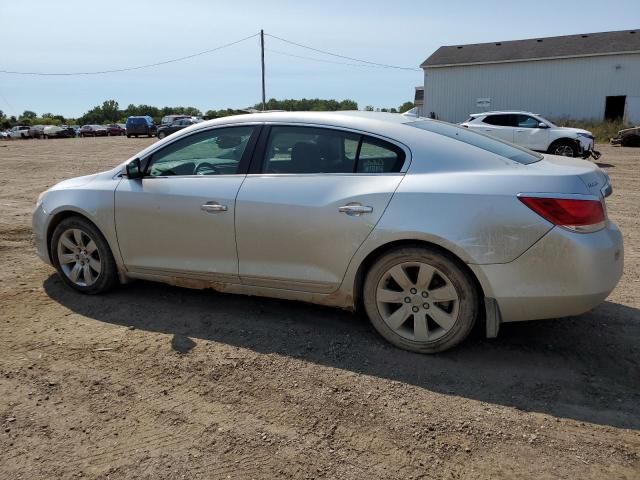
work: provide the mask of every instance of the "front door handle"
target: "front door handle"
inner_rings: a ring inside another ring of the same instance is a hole
[[[372,213],[374,208],[370,206],[364,206],[358,203],[351,203],[344,206],[339,207],[338,211],[346,214],[350,216],[359,216],[363,214]]]
[[[213,201],[204,204],[200,206],[200,209],[208,213],[215,213],[227,211],[228,209],[226,205],[222,205],[217,202]]]

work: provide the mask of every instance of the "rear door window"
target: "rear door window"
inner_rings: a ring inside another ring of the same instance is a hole
[[[509,114],[496,114],[494,115],[490,115],[485,118],[482,122],[491,125],[498,126],[517,127],[517,115]]]
[[[265,149],[262,169],[263,173],[307,174],[326,173],[388,173],[401,171],[406,156],[402,149],[388,142],[356,133],[327,128],[292,126],[273,126]]]

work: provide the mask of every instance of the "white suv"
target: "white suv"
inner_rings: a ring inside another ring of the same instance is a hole
[[[473,113],[469,119],[460,125],[494,137],[525,147],[529,149],[556,155],[587,158],[592,155],[597,159],[601,155],[593,150],[594,144],[594,138],[591,132],[577,128],[559,127],[543,117],[529,112],[509,111]]]

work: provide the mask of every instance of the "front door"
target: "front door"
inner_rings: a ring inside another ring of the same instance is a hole
[[[142,161],[147,164],[145,176],[141,179],[123,179],[115,192],[115,219],[119,247],[126,266],[131,272],[164,274],[177,273],[187,275],[191,274],[238,282],[237,274],[238,270],[234,228],[235,200],[239,189],[245,177],[243,169],[247,165],[249,152],[257,127],[251,126],[217,128],[192,134],[169,144]]]
[[[521,114],[517,114],[517,127],[515,131],[514,143],[516,144],[533,150],[546,151],[549,144],[549,128],[540,128],[540,121],[532,116]]]
[[[291,126],[272,126],[261,152],[254,160],[260,163],[257,173],[248,175],[239,192],[236,207],[236,230],[239,260],[239,273],[243,284],[324,293],[334,291],[342,281],[350,260],[379,220],[403,176],[408,155],[403,148],[385,141],[357,133],[317,127]]]

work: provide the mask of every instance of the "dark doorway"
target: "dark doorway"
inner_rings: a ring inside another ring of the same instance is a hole
[[[624,113],[625,106],[626,100],[626,96],[606,96],[605,113],[605,120],[611,121],[615,121],[622,120]]]

